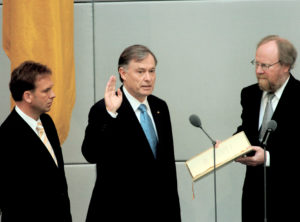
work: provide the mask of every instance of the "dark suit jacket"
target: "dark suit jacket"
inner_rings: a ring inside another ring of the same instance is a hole
[[[58,163],[58,168],[56,165],[44,144],[32,129],[19,115],[14,109],[0,127],[0,139],[1,143],[0,154],[0,208],[2,212],[2,222],[18,222],[22,221],[41,222],[71,222],[70,206],[64,169],[63,159],[60,144],[55,126],[49,115],[43,113],[40,117],[48,138],[54,150]]]
[[[130,222],[140,221],[168,221],[176,222],[181,221],[179,201],[177,187],[177,182],[174,156],[172,132],[170,118],[168,108],[165,102],[152,95],[148,96],[148,100],[156,126],[159,139],[157,150],[157,159],[155,159],[141,126],[132,108],[124,94],[123,101],[118,111],[118,116],[114,119],[107,113],[103,99],[95,104],[91,109],[89,115],[89,121],[82,147],[83,154],[88,161],[92,163],[97,163],[97,178],[91,200],[87,217],[87,221],[132,221]]]
[[[298,177],[299,173],[299,165],[298,160],[300,149],[298,139],[300,135],[298,127],[300,126],[300,82],[291,76],[284,90],[280,100],[274,113],[272,119],[277,122],[277,129],[271,135],[268,140],[267,149],[270,154],[270,167],[267,167],[267,214],[268,222],[275,221],[295,221],[295,218],[298,218],[298,213],[295,208],[295,202],[299,196],[299,181]],[[264,215],[264,180],[263,165],[255,167],[247,166],[246,176],[244,182],[242,202],[242,208],[243,222],[249,221],[254,222],[258,222],[263,221]],[[244,88],[241,93],[241,104],[243,109],[241,117],[242,119],[242,124],[237,131],[244,130],[252,145],[260,145],[258,139],[259,134],[258,125],[259,113],[262,93],[257,84]]]

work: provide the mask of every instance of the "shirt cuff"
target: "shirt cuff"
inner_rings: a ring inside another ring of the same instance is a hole
[[[270,167],[270,155],[269,151],[266,151],[266,167]]]
[[[107,110],[107,111],[112,118],[116,118],[118,114],[119,113],[114,113]]]

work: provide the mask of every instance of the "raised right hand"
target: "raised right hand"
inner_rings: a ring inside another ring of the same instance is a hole
[[[109,111],[113,113],[117,113],[116,112],[119,108],[122,102],[122,93],[120,89],[117,90],[117,95],[116,92],[116,78],[115,76],[111,76],[106,86],[104,97],[106,108]]]

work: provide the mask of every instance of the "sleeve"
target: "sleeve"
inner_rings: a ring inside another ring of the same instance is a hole
[[[9,130],[7,130],[7,126],[5,129],[2,124],[2,126],[0,126],[0,140],[2,144],[1,143],[0,150],[0,215],[2,214],[4,206],[6,203],[8,191],[7,189],[8,187],[9,177],[7,177],[11,174],[8,172],[8,167],[7,167],[11,158],[8,158],[8,152],[13,149],[8,149],[8,144],[10,144],[12,139],[10,135]]]
[[[243,121],[244,111],[244,105],[243,107],[244,102],[243,95],[244,94],[243,91],[245,90],[242,90],[240,96],[241,100],[240,98],[240,103],[242,107],[242,111],[241,118]],[[243,125],[242,124],[238,126],[236,132],[233,134],[236,134],[242,131],[243,131]]]
[[[85,131],[85,135],[81,149],[82,149],[82,153],[86,160],[91,163],[95,163],[99,162],[102,156],[106,156],[106,152],[110,151],[105,147],[109,147],[113,142],[114,129],[116,129],[115,125],[118,119],[113,117],[107,112],[104,103],[103,99],[101,101],[95,104],[90,110],[88,118],[88,124]]]

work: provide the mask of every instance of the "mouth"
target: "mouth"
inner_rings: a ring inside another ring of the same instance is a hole
[[[257,79],[260,80],[267,80],[267,78],[261,76],[257,76]]]
[[[147,89],[152,89],[152,85],[146,85],[142,86],[142,88]]]

